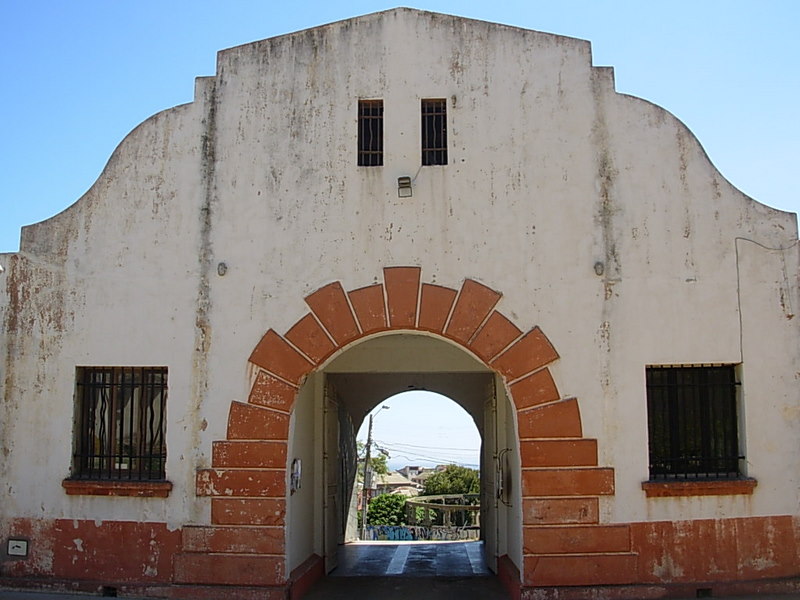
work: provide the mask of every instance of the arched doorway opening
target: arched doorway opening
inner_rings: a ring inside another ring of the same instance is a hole
[[[197,470],[197,495],[210,497],[210,525],[186,528],[183,554],[178,556],[178,583],[207,582],[301,590],[323,574],[334,535],[324,535],[339,523],[330,516],[332,492],[338,487],[323,477],[334,470],[318,463],[339,459],[324,452],[334,414],[324,417],[330,382],[342,384],[352,378],[365,390],[364,382],[376,377],[403,390],[410,384],[436,389],[413,379],[445,378],[447,385],[459,385],[473,374],[493,382],[498,439],[488,445],[484,430],[484,447],[504,448],[492,489],[500,503],[482,519],[487,532],[497,532],[497,541],[486,540],[497,553],[489,559],[510,591],[539,586],[586,585],[629,581],[610,573],[636,573],[637,556],[631,552],[628,525],[600,525],[599,498],[614,494],[614,469],[598,466],[597,440],[584,438],[577,397],[562,397],[548,368],[559,356],[538,326],[524,332],[495,308],[502,294],[467,278],[459,290],[421,281],[419,267],[390,267],[383,270],[384,281],[347,292],[337,280],[304,298],[311,310],[283,335],[268,329],[249,356],[251,383],[248,400],[230,403],[226,438],[213,443],[211,467]],[[436,369],[420,359],[413,342],[434,340]],[[376,352],[375,343],[397,344],[390,352]]]
[[[359,458],[356,482],[360,525],[358,535],[346,533],[345,539],[406,541],[452,539],[461,530],[461,539],[474,539],[479,531],[479,512],[481,436],[475,421],[456,401],[435,392],[424,390],[409,390],[389,397],[374,408],[362,422],[356,437]],[[448,500],[447,504],[475,507],[462,510],[454,508],[422,510],[420,496],[462,494],[462,497],[433,499],[433,503]],[[379,498],[376,506],[364,513],[362,506]],[[453,531],[436,530],[446,524],[452,525]]]
[[[362,423],[357,436],[359,458],[355,492],[351,504],[351,514],[357,505],[360,513],[358,525],[345,532],[345,545],[340,545],[337,568],[329,575],[336,577],[359,577],[402,576],[406,578],[455,577],[485,577],[492,574],[485,564],[481,531],[481,434],[473,417],[454,400],[432,391],[411,390],[387,398],[372,410]],[[371,469],[366,468],[367,448],[371,449],[370,455]],[[368,515],[362,511],[366,499],[369,507]]]
[[[321,471],[321,489],[313,496],[323,498],[323,519],[317,525],[314,535],[325,559],[325,572],[331,572],[337,565],[337,550],[340,545],[357,539],[356,506],[357,500],[356,485],[355,430],[372,410],[387,398],[408,390],[429,390],[453,399],[470,417],[483,441],[477,458],[481,474],[480,504],[482,508],[480,522],[487,566],[495,572],[498,556],[507,553],[508,544],[517,544],[516,550],[521,551],[519,536],[509,538],[508,523],[520,520],[504,516],[507,511],[520,511],[520,502],[499,504],[497,458],[503,454],[506,461],[518,460],[510,456],[516,446],[513,411],[503,389],[498,392],[496,375],[473,356],[441,337],[419,332],[391,332],[372,337],[353,346],[309,377],[298,395],[297,411],[292,426],[295,432],[319,430],[321,418],[323,434],[313,462],[315,471]],[[309,508],[301,509],[289,508],[288,539],[294,538],[294,530],[301,531]],[[301,451],[301,444],[290,444],[290,454]],[[505,518],[498,519],[498,510]],[[510,484],[511,468],[507,471]]]
[[[506,542],[507,531],[498,532],[497,505],[496,461],[503,448],[516,445],[506,440],[505,431],[513,432],[513,418],[506,428],[502,422],[513,414],[503,393],[499,397],[506,408],[497,411],[498,397],[495,375],[477,360],[453,344],[436,336],[409,332],[394,332],[369,339],[351,348],[325,367],[318,376],[324,378],[324,412],[325,429],[322,468],[326,494],[323,529],[325,569],[328,573],[338,566],[336,552],[341,544],[355,541],[359,538],[355,507],[358,500],[354,454],[355,441],[354,430],[370,412],[387,398],[408,390],[428,390],[452,399],[473,423],[476,433],[483,441],[474,459],[481,475],[480,502],[480,539],[485,552],[482,560],[492,571],[496,570],[499,542]],[[298,421],[296,427],[308,430],[309,424]],[[422,416],[423,421],[435,417]],[[381,417],[386,422],[390,414]]]

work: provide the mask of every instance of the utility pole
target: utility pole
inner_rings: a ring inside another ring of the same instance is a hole
[[[368,484],[371,484],[371,477],[369,477],[372,440],[373,418],[374,414],[372,412],[369,416],[368,435],[366,445],[366,449],[364,465],[364,473],[362,489],[362,509],[360,535],[361,540],[366,540],[366,522],[369,497]],[[379,410],[390,408],[384,405]]]
[[[369,498],[368,483],[369,485],[369,467],[371,451],[372,437],[373,417],[370,413],[369,418],[368,434],[366,448],[364,467],[364,473],[362,489],[362,504],[361,527],[361,533],[360,538],[365,541],[366,538],[366,521]]]

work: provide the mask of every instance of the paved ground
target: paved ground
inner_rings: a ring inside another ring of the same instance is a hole
[[[449,578],[365,577],[329,577],[322,580],[305,596],[303,600],[351,600],[355,599],[368,600],[507,600],[508,596],[504,593],[496,579],[483,577],[461,578],[453,579]],[[13,591],[0,589],[0,600],[87,600],[100,597],[95,595],[75,594],[65,594],[50,592]],[[741,596],[724,598],[715,596],[716,600],[800,600],[800,593],[783,595]]]
[[[338,566],[331,573],[331,577],[373,576],[377,577],[386,576],[427,577],[443,576],[456,577],[490,576],[492,572],[486,567],[483,557],[483,542],[438,542],[434,543],[416,542],[390,543],[368,542],[366,543],[352,543],[341,546],[338,555]]]
[[[483,577],[459,578],[454,580],[450,578],[362,577],[328,577],[320,581],[302,600],[493,600],[507,600],[508,596],[504,593],[496,579]],[[96,595],[49,593],[4,590],[0,589],[0,600],[88,600],[101,597]],[[800,600],[800,593],[783,595],[741,596],[724,598],[715,596],[716,600]]]
[[[496,578],[487,576],[462,578],[440,577],[416,577],[390,576],[388,577],[328,577],[321,580],[304,596],[302,600],[352,600],[356,599],[373,600],[508,600],[508,596]]]
[[[369,543],[348,544],[340,548],[337,568],[327,577],[321,580],[304,596],[304,600],[351,600],[355,598],[387,600],[508,600],[507,596],[499,582],[486,567],[483,559],[481,542],[397,543]]]
[[[322,579],[304,596],[304,600],[509,600],[496,577],[491,575],[482,560],[482,547],[480,542],[421,543],[371,543],[347,544],[341,548],[338,567],[329,576]],[[0,589],[0,600],[86,600],[100,596],[81,594],[65,594],[49,592],[15,591]],[[800,592],[795,594],[748,597],[740,596],[728,600],[800,600]]]

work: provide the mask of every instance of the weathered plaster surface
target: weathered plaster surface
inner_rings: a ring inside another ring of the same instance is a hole
[[[210,500],[195,495],[195,472],[210,466],[212,441],[225,439],[230,403],[246,399],[254,376],[247,359],[267,329],[284,332],[308,311],[301,299],[335,280],[351,291],[380,282],[384,266],[422,266],[426,281],[455,289],[470,278],[502,293],[501,311],[525,331],[541,325],[561,357],[549,367],[563,398],[579,397],[584,438],[598,439],[599,465],[614,467],[616,494],[600,501],[598,518],[607,524],[757,518],[800,514],[800,423],[797,217],[762,205],[733,188],[714,167],[693,134],[667,110],[615,91],[611,68],[592,66],[589,42],[402,8],[221,51],[215,76],[197,79],[195,101],[152,116],[122,141],[95,185],[75,204],[47,221],[23,228],[20,253],[0,255],[0,349],[0,500],[4,518],[161,522],[169,529],[211,521]],[[759,481],[751,496],[646,498],[640,483],[648,478],[644,365],[741,362],[747,473]],[[66,496],[60,483],[70,472],[75,367],[83,365],[168,365],[168,477],[175,486],[167,499]],[[449,165],[419,167],[419,98],[448,99]],[[357,99],[385,99],[385,166],[371,169],[355,166]],[[397,177],[413,177],[413,197],[397,198]],[[652,566],[652,572],[683,576],[668,557]],[[519,564],[523,542],[517,533],[504,541]],[[299,504],[288,511],[290,523],[302,523]],[[313,546],[306,536],[294,563]]]

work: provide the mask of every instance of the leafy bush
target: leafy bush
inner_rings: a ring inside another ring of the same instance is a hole
[[[367,522],[371,525],[406,525],[405,510],[406,497],[399,494],[383,494],[372,499],[369,504],[367,515]]]
[[[425,480],[422,495],[427,496],[433,495],[456,494],[476,494],[480,492],[480,486],[479,471],[451,464],[444,469],[432,475]]]

